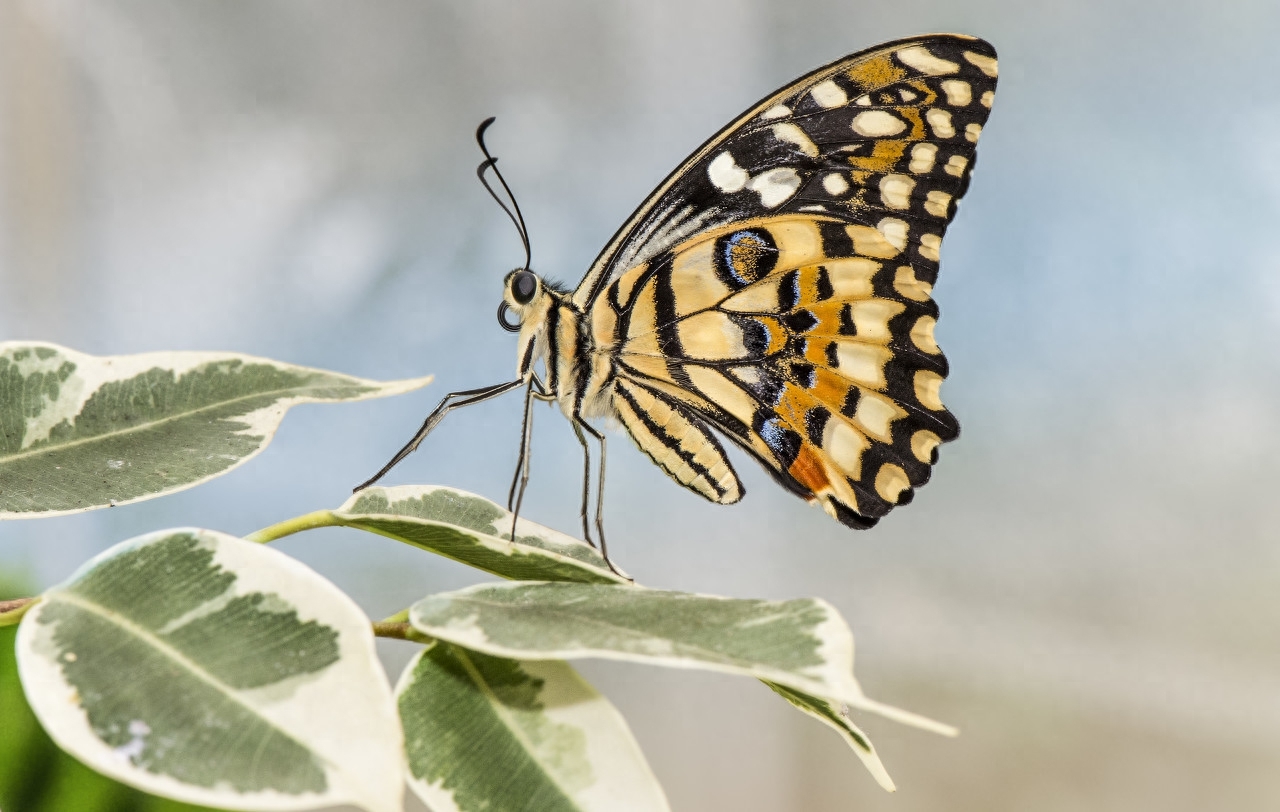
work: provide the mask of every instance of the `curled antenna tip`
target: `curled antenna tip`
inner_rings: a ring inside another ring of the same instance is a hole
[[[520,208],[509,186],[496,165],[498,159],[490,153],[484,141],[484,136],[488,127],[497,119],[491,116],[480,123],[476,132],[476,140],[486,160],[480,163],[476,171],[477,176],[484,187],[507,215],[516,227],[525,251],[524,268],[528,268],[531,262],[531,249],[526,225]],[[511,205],[507,205],[486,179],[486,174],[491,168]]]
[[[490,116],[480,123],[476,131],[475,137],[482,150],[484,149],[484,135],[487,129],[496,121],[496,117]]]

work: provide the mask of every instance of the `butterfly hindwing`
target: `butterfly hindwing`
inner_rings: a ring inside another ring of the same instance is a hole
[[[940,444],[958,436],[958,423],[941,402],[938,389],[949,368],[933,336],[938,310],[931,297],[943,234],[968,183],[976,142],[989,112],[996,79],[995,52],[984,41],[952,35],[937,35],[890,43],[831,64],[766,98],[697,151],[641,207],[601,255],[573,296],[577,304],[608,319],[612,339],[601,343],[616,364],[615,404],[632,436],[678,481],[714,501],[734,501],[742,489],[706,425],[714,426],[758,458],[782,484],[853,527],[869,526],[927,481]],[[645,425],[642,400],[670,420],[673,429],[665,437]]]
[[[822,503],[847,522],[871,520],[910,498],[910,489],[926,482],[937,445],[956,436],[958,424],[936,396],[948,367],[932,336],[937,308],[914,284],[904,284],[891,261],[830,255],[828,245],[841,246],[845,222],[800,215],[782,215],[722,228],[686,242],[612,285],[605,306],[620,308],[618,342],[614,354],[620,388],[636,381],[668,395],[722,430],[764,462],[789,489]],[[698,279],[696,296],[715,304],[699,307],[681,299],[684,279]]]
[[[726,505],[736,502],[742,497],[743,489],[720,444],[706,426],[678,401],[666,397],[637,381],[624,378],[616,382],[614,402],[621,422],[643,451],[676,481],[711,501]]]

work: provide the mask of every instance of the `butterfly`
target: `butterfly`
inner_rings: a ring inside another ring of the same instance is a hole
[[[933,335],[939,310],[931,295],[938,271],[941,240],[970,181],[977,141],[990,112],[997,79],[996,51],[982,39],[940,33],[889,42],[827,64],[768,95],[703,144],[658,186],[612,237],[575,290],[562,289],[531,271],[528,235],[519,207],[484,142],[485,121],[476,134],[486,159],[476,173],[515,224],[525,245],[525,264],[506,275],[498,322],[518,336],[516,380],[447,395],[408,444],[363,489],[413,451],[450,410],[523,388],[525,393],[521,448],[507,506],[517,514],[528,477],[532,401],[556,402],[569,420],[584,450],[583,532],[590,543],[591,436],[601,447],[596,483],[595,531],[607,561],[602,515],[606,439],[591,419],[619,423],[648,457],[679,484],[720,505],[738,502],[745,491],[717,434],[754,456],[780,485],[853,528],[869,528],[928,480],[941,444],[958,437],[959,424],[939,399],[948,364]],[[492,170],[512,204],[508,209],[485,178]]]

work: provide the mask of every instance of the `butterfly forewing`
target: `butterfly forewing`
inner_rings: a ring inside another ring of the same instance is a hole
[[[742,489],[707,425],[715,426],[763,462],[781,483],[851,526],[868,526],[927,481],[939,444],[958,436],[958,425],[938,396],[948,365],[933,337],[938,311],[931,297],[942,236],[969,181],[976,142],[989,112],[996,80],[995,52],[982,40],[938,34],[884,45],[821,68],[759,103],[691,156],[637,211],[598,259],[573,297],[591,315],[598,349],[610,354],[616,368],[615,407],[640,447],[682,484],[714,501],[735,501]]]
[[[888,43],[837,61],[815,71],[762,100],[699,148],[653,192],[611,239],[574,293],[574,303],[584,309],[597,297],[607,282],[662,250],[710,228],[767,214],[824,207],[830,215],[875,227],[887,213],[904,220],[949,221],[955,202],[966,190],[977,138],[990,111],[996,80],[995,50],[983,40],[950,34],[919,37]]]

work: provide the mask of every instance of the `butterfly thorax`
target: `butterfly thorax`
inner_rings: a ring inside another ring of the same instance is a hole
[[[518,374],[525,379],[531,378],[541,360],[545,373],[543,383],[547,391],[559,404],[566,416],[599,417],[615,417],[610,391],[612,378],[609,344],[599,345],[591,328],[591,322],[573,303],[568,293],[556,289],[538,277],[536,291],[527,302],[521,304],[509,280],[505,300],[520,320],[518,347]]]

